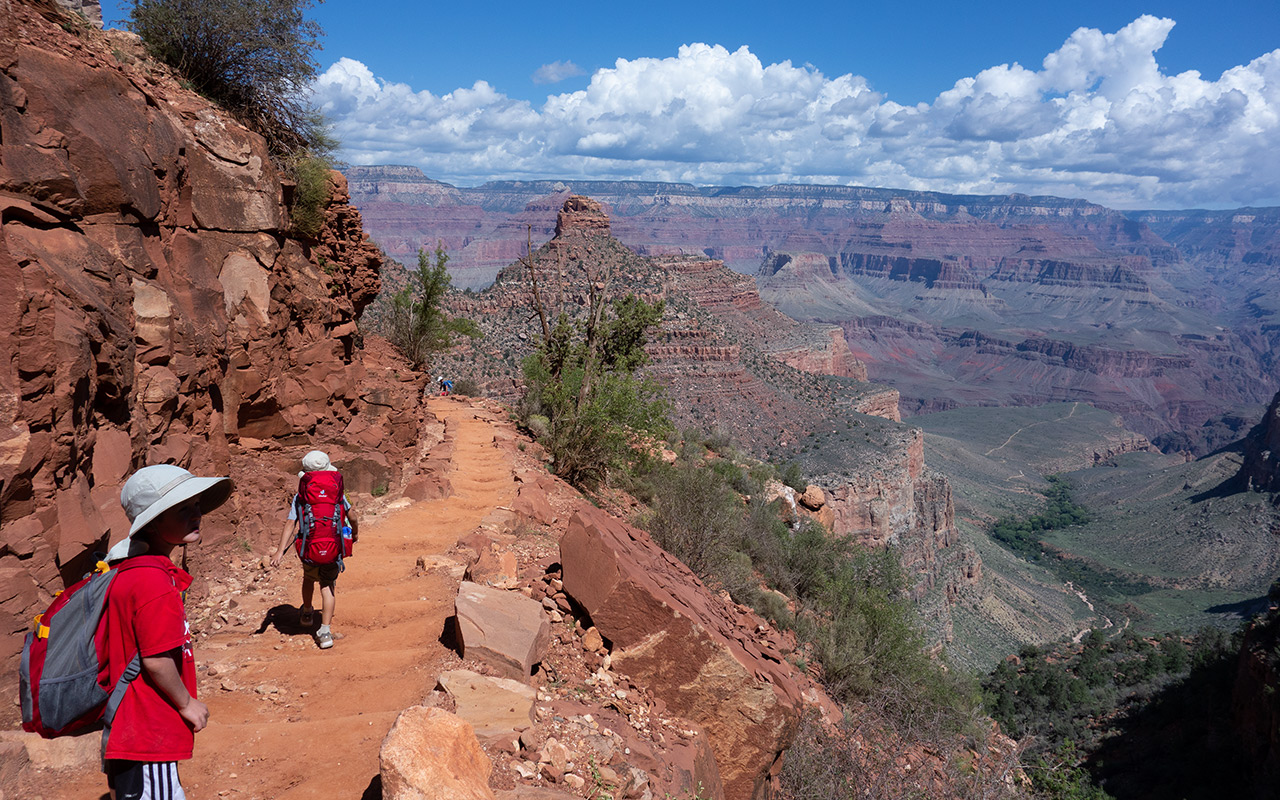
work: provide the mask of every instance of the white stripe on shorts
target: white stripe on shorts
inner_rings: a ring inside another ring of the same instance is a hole
[[[179,781],[176,761],[144,764],[143,791],[141,800],[187,800]]]

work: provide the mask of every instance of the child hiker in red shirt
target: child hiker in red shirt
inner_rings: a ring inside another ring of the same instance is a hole
[[[153,465],[139,470],[125,483],[120,500],[132,524],[128,537],[112,548],[106,559],[120,570],[109,589],[102,630],[108,652],[111,686],[116,682],[136,653],[141,656],[141,674],[128,687],[113,722],[103,759],[109,787],[115,800],[186,800],[179,781],[176,762],[193,757],[194,734],[205,728],[209,717],[208,707],[196,697],[196,676],[190,629],[186,621],[182,592],[192,583],[192,577],[173,563],[173,551],[199,541],[202,515],[224,503],[233,489],[229,478],[200,478],[174,465]]]

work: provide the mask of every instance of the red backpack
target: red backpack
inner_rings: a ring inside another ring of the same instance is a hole
[[[332,470],[306,472],[300,479],[297,499],[300,530],[294,545],[302,561],[310,565],[322,565],[337,563],[341,570],[344,554],[344,542],[343,529],[346,524],[343,479],[340,472]]]

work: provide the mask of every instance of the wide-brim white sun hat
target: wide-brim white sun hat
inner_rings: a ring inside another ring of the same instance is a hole
[[[332,465],[328,456],[325,452],[318,450],[314,450],[307,453],[302,460],[302,467],[305,472],[328,471],[338,471]]]
[[[128,536],[111,548],[107,555],[108,562],[145,552],[144,542],[134,540],[134,535],[164,512],[194,497],[200,497],[201,513],[209,513],[224,503],[231,494],[233,484],[228,477],[201,478],[176,465],[161,464],[144,467],[132,475],[126,482],[121,492],[120,500],[131,526]]]

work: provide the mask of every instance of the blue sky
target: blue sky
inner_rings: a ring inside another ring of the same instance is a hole
[[[462,185],[509,178],[636,178],[726,184],[802,181],[967,192],[1058,194],[1129,208],[1280,204],[1280,160],[1272,156],[1280,136],[1280,2],[1075,2],[763,3],[652,2],[635,4],[331,2],[313,9],[326,34],[316,93],[352,163],[414,163],[432,177]],[[108,22],[122,18],[124,4],[111,0],[102,9]]]

